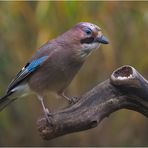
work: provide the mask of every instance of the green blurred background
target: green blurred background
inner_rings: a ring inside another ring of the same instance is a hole
[[[83,21],[95,23],[102,28],[104,34],[110,40],[110,44],[102,47],[89,56],[88,60],[75,78],[67,90],[67,93],[74,96],[82,94],[91,88],[97,83],[107,79],[110,75],[117,67],[127,64],[131,65],[134,67],[148,79],[148,13],[148,2],[82,2],[71,1],[55,2],[51,1],[45,2],[38,1],[34,2],[0,2],[0,96],[3,95],[8,84],[18,71],[23,67],[27,60],[40,46],[48,40],[53,38],[62,33],[77,23]],[[35,96],[30,96],[23,99],[19,99],[8,107],[4,111],[0,113],[0,146],[148,146],[148,120],[142,115],[133,111],[125,110],[121,110],[112,114],[109,118],[105,119],[99,126],[93,129],[82,132],[71,134],[48,141],[43,141],[37,132],[36,121],[42,113],[40,104]],[[68,104],[64,99],[57,99],[53,94],[49,94],[48,99],[46,102],[51,110],[54,111],[58,110]]]

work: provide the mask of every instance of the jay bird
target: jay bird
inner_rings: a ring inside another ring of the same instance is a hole
[[[43,102],[44,95],[46,91],[53,91],[70,101],[72,100],[64,94],[64,91],[70,83],[81,67],[90,53],[96,49],[102,44],[108,44],[109,42],[107,38],[103,35],[100,28],[96,25],[91,23],[86,22],[82,22],[77,24],[69,30],[56,38],[49,41],[40,47],[40,49],[33,55],[31,59],[29,59],[25,66],[21,69],[9,85],[4,96],[0,98],[0,111],[4,109],[8,104],[20,97],[30,94],[36,94],[38,98],[41,102],[45,115],[47,118],[50,114],[48,110],[45,106]]]

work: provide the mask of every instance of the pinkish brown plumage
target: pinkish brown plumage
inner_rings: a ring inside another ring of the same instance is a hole
[[[108,44],[108,40],[104,37],[99,27],[93,24],[85,22],[82,22],[77,24],[72,28],[58,37],[48,42],[42,46],[40,48],[34,55],[27,63],[25,67],[19,72],[10,84],[8,88],[5,96],[0,99],[0,111],[8,104],[17,98],[25,95],[26,94],[35,93],[41,101],[45,115],[47,115],[47,110],[43,103],[43,96],[46,91],[53,91],[69,100],[71,99],[64,95],[64,91],[68,86],[81,67],[85,61],[87,57],[94,49],[98,48],[100,44]]]

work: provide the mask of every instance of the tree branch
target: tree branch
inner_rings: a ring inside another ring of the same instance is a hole
[[[38,129],[42,138],[48,140],[70,133],[85,130],[96,127],[103,119],[111,114],[111,113],[124,108],[136,111],[142,114],[148,118],[148,81],[141,75],[132,67],[127,65],[128,66],[123,66],[114,71],[109,79],[97,85],[89,91],[80,97],[78,101],[73,105],[67,108],[52,114],[52,119],[50,123],[47,122],[45,117],[40,118],[37,123]]]

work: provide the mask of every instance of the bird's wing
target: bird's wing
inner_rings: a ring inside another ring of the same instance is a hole
[[[42,57],[41,57],[37,59],[33,60],[25,65],[22,69],[16,76],[12,81],[8,87],[7,92],[7,93],[9,92],[14,88],[27,77],[38,69],[49,57],[50,56],[44,56]]]

